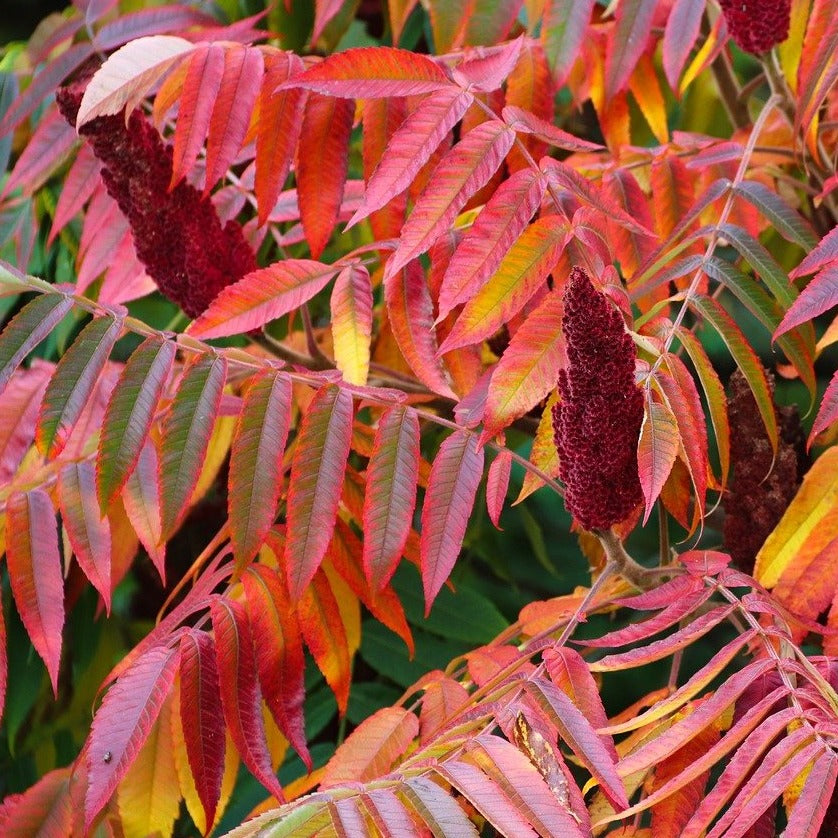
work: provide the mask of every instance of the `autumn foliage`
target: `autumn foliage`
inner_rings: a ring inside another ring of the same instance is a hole
[[[838,372],[834,372],[838,294],[838,19],[829,0],[754,3],[717,0],[278,1],[243,19],[237,2],[165,5],[127,0],[77,0],[0,59],[0,306],[0,594],[0,834],[18,836],[622,836],[831,836],[838,830]]]

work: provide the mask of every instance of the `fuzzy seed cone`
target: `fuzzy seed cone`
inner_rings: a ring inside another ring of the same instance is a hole
[[[730,427],[732,477],[723,501],[725,516],[723,531],[725,547],[738,567],[748,572],[752,572],[756,555],[768,536],[774,529],[796,493],[806,469],[805,439],[796,410],[788,407],[777,410],[780,437],[776,459],[749,384],[738,368],[728,384],[728,411]]]
[[[80,133],[91,145],[102,166],[102,177],[107,189],[129,221],[137,255],[164,295],[181,306],[192,319],[201,314],[220,291],[257,267],[255,256],[237,222],[229,221],[223,228],[211,200],[183,180],[170,192],[169,185],[172,175],[172,150],[139,110],[134,110],[126,125],[123,114],[99,117],[82,126]],[[58,89],[57,102],[62,115],[74,126],[87,79]]]
[[[731,37],[742,50],[755,54],[767,52],[774,46],[786,40],[789,30],[791,0],[719,0]]]
[[[635,350],[620,313],[606,297],[595,289],[585,271],[577,267],[572,271],[564,293],[563,331],[567,347],[568,368],[560,371],[558,385],[561,398],[553,412],[555,441],[559,455],[561,477],[566,486],[565,505],[584,529],[606,529],[624,520],[642,501],[636,454],[643,414],[643,397],[634,380]]]

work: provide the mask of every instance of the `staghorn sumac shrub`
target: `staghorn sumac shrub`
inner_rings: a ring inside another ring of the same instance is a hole
[[[0,569],[0,833],[12,835],[665,836],[832,835],[838,770],[838,513],[838,374],[833,370],[838,273],[835,131],[838,25],[826,0],[766,3],[680,0],[301,3],[208,4],[76,1],[0,60],[0,304],[0,518],[4,560]]]

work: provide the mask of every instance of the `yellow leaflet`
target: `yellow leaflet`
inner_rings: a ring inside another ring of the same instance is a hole
[[[683,96],[689,86],[703,69],[710,56],[714,51],[718,40],[719,24],[718,20],[707,39],[699,50],[683,75],[679,87],[679,96]]]
[[[550,477],[557,477],[559,472],[558,453],[555,444],[552,414],[553,408],[558,400],[558,391],[554,390],[549,396],[540,420],[530,454],[530,462]],[[520,493],[513,505],[517,505],[540,487],[544,485],[542,480],[528,470],[525,475]]]
[[[629,88],[655,137],[662,144],[667,144],[669,137],[666,109],[664,98],[650,53],[644,53],[641,57],[636,68],[629,81]]]
[[[813,116],[805,137],[807,148],[815,161],[821,161],[818,138],[820,123],[820,117],[818,112],[815,112]]]
[[[456,219],[454,225],[454,229],[466,229],[472,226],[476,218],[485,206],[481,205],[464,211],[459,214]]]
[[[792,0],[790,17],[789,34],[787,39],[778,46],[779,61],[785,78],[792,92],[797,94],[797,76],[810,7],[810,0]]]
[[[262,715],[268,749],[271,756],[271,763],[275,773],[282,763],[287,752],[289,743],[280,731],[274,719],[267,706],[263,700],[262,705]]]
[[[360,385],[366,384],[369,370],[372,320],[372,299],[368,273],[365,268],[349,267],[340,272],[335,284],[331,299],[332,321],[331,332],[333,353],[337,366],[346,381]]]
[[[347,647],[350,660],[360,647],[361,629],[361,619],[360,602],[346,583],[328,561],[321,566],[327,577],[334,596],[337,602],[347,638]]]
[[[203,834],[207,832],[204,812],[189,765],[180,717],[180,682],[177,678],[172,703],[171,726],[172,740],[177,782],[188,812],[198,830]],[[230,737],[229,731],[225,731],[225,763],[220,796],[216,812],[215,823],[220,820],[231,797],[237,777],[240,758]]]
[[[192,496],[190,505],[195,503],[207,493],[213,484],[230,448],[237,419],[233,416],[224,416],[216,419],[215,425],[207,449],[207,456]]]
[[[170,696],[164,703],[147,740],[118,787],[118,804],[122,826],[126,838],[142,838],[157,833],[163,836],[170,836],[178,813],[181,796],[175,767],[171,727],[172,697]]]
[[[816,355],[818,356],[822,353],[824,349],[838,341],[838,315],[832,321],[816,345]]]
[[[757,556],[754,574],[756,579],[767,588],[774,587],[786,570],[796,562],[804,562],[813,557],[838,534],[838,448],[830,448],[815,463],[805,477],[803,483],[776,528],[769,536]]]

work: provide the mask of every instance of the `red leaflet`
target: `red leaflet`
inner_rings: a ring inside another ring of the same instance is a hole
[[[253,108],[260,91],[264,68],[261,50],[254,48],[231,44],[224,52],[224,66],[220,84],[214,102],[207,144],[205,195],[226,172],[238,153],[247,132]]]
[[[804,289],[788,310],[773,335],[774,340],[795,327],[813,319],[838,304],[838,264],[833,263],[819,271]]]
[[[511,473],[512,460],[510,452],[504,450],[499,452],[493,461],[488,471],[487,477],[486,496],[487,507],[490,518],[495,527],[500,529],[499,520],[505,501]]]
[[[180,645],[180,722],[194,784],[203,808],[207,825],[213,824],[220,796],[225,758],[225,728],[220,696],[220,687],[215,646],[212,637],[205,632],[192,629],[183,634]]]
[[[227,726],[244,763],[252,773],[281,803],[285,800],[282,789],[273,771],[262,715],[262,698],[260,693],[253,639],[248,614],[242,603],[216,597],[211,603],[212,622],[215,634],[216,650],[222,707]]]
[[[95,44],[98,50],[106,51],[134,39],[161,33],[188,29],[197,26],[206,28],[217,26],[217,20],[210,15],[197,9],[179,4],[171,4],[153,8],[149,8],[122,15],[102,26],[96,34]]]
[[[264,224],[275,205],[288,174],[300,133],[306,95],[303,91],[295,89],[276,91],[277,86],[303,70],[303,63],[298,57],[290,53],[282,52],[277,55],[265,53],[265,72],[259,102],[259,117],[256,140],[256,157],[255,188],[260,224]]]
[[[516,331],[493,372],[486,401],[483,439],[487,439],[526,413],[543,399],[555,388],[559,369],[566,366],[566,349],[562,334],[561,322],[563,307],[561,294],[553,292],[547,295]]]
[[[401,756],[418,733],[419,723],[416,715],[401,707],[385,707],[363,721],[339,748],[327,765],[321,780],[321,787],[325,788],[355,782],[367,782],[387,774],[397,758]]]
[[[78,275],[76,281],[76,292],[81,294],[110,266],[115,264],[121,244],[130,233],[129,221],[114,204],[107,222],[91,241],[90,246],[85,249],[84,254],[78,269]]]
[[[551,180],[559,186],[566,189],[583,203],[593,207],[611,220],[617,220],[623,224],[629,229],[639,234],[654,237],[654,233],[640,223],[611,200],[602,194],[601,190],[571,167],[559,161],[549,158],[544,158],[542,162],[542,168]]]
[[[353,99],[337,99],[312,92],[306,101],[301,133],[305,140],[305,154],[298,148],[296,172],[299,205],[303,229],[312,254],[315,258],[320,255],[328,242],[337,220],[343,196],[348,167],[348,147],[354,118],[355,104]]]
[[[77,129],[99,116],[119,114],[127,105],[129,112],[143,100],[154,84],[188,53],[195,49],[192,44],[179,37],[159,35],[136,39],[116,51],[106,60],[87,85],[79,109],[76,123]]]
[[[64,161],[79,140],[77,134],[56,109],[42,119],[35,132],[18,158],[4,186],[0,197],[4,197],[20,187],[24,195],[31,196],[44,184]]]
[[[629,651],[608,655],[590,665],[591,671],[611,671],[639,666],[669,656],[691,644],[696,639],[703,636],[728,617],[736,606],[730,605],[717,607],[703,614],[690,622],[683,628],[662,639]]]
[[[204,312],[191,325],[188,331],[193,335],[203,338],[220,337],[243,333],[259,328],[267,323],[284,315],[308,301],[328,283],[337,271],[335,267],[307,259],[287,259],[247,274],[237,282],[223,289]]]
[[[373,589],[365,576],[361,566],[362,542],[347,523],[339,518],[326,556],[354,594],[365,606],[376,619],[403,639],[411,656],[415,653],[412,634],[407,622],[401,602],[391,587],[385,587],[379,591]]]
[[[601,785],[603,792],[616,809],[626,809],[629,805],[623,785],[615,766],[615,751],[606,747],[593,728],[592,724],[571,701],[566,694],[552,683],[540,678],[526,681],[526,690],[556,727],[561,737]]]
[[[36,835],[41,835],[47,838],[72,835],[74,831],[74,816],[73,801],[69,792],[70,780],[74,770],[71,766],[50,771],[37,782],[22,794],[8,794],[0,808],[0,824],[6,834],[15,838]]]
[[[45,390],[55,371],[53,366],[44,362],[35,364],[27,370],[14,375],[0,402],[0,482],[6,486],[19,467],[24,456],[29,449],[35,432],[35,421]]]
[[[549,0],[549,4],[545,3],[545,15],[542,23],[541,38],[547,58],[552,69],[556,86],[561,86],[565,81],[580,51],[596,0]]]
[[[385,411],[379,422],[368,467],[363,513],[363,563],[364,571],[374,590],[381,591],[390,579],[401,557],[410,530],[415,503],[420,453],[419,444],[419,422],[414,410],[407,407],[396,407]]]
[[[469,198],[486,184],[502,162],[514,141],[514,133],[500,121],[492,120],[480,124],[463,137],[441,160],[403,228],[398,250],[387,263],[385,277],[391,277],[410,261],[426,251],[443,232],[448,229]]]
[[[0,122],[0,136],[8,135],[39,106],[50,93],[89,58],[94,54],[94,47],[88,42],[73,44],[46,66],[35,78],[23,94],[17,97]]]
[[[547,785],[539,772],[525,754],[505,739],[491,735],[481,735],[475,739],[473,746],[467,751],[467,758],[498,784],[508,798],[515,801],[535,829],[542,835],[558,835],[570,838],[582,838],[586,833],[569,809]]]
[[[519,37],[513,41],[493,48],[487,48],[475,57],[469,57],[459,63],[454,70],[454,77],[465,87],[482,92],[491,92],[500,88],[515,67],[524,48],[523,37]]]
[[[546,186],[543,177],[536,171],[526,169],[513,174],[500,185],[467,231],[445,271],[439,293],[439,321],[443,318],[459,303],[466,301],[478,292],[497,268],[509,248],[518,238],[540,205]]]
[[[441,67],[429,57],[406,50],[389,47],[366,47],[349,49],[330,56],[287,84],[306,88],[328,96],[354,98],[400,97],[432,92],[453,85]]]
[[[108,517],[100,517],[97,503],[94,465],[88,460],[66,464],[58,474],[58,497],[62,520],[78,563],[89,580],[100,594],[109,614],[111,599],[111,535]]]
[[[665,375],[659,377],[659,381],[677,421],[678,429],[686,457],[692,483],[695,490],[695,501],[698,514],[703,518],[707,483],[707,476],[709,468],[707,430],[700,398],[695,382],[681,359],[670,352],[664,360],[671,374],[671,378]]]
[[[831,801],[838,777],[838,762],[832,752],[827,752],[815,761],[790,815],[786,831],[789,836],[794,835],[803,838],[816,838]]]
[[[311,770],[312,764],[305,737],[304,724],[304,675],[305,663],[301,636],[294,607],[288,598],[284,583],[279,573],[261,564],[254,564],[241,576],[247,599],[246,604],[254,635],[258,640],[254,644],[261,690],[270,711],[280,730]]]
[[[0,720],[2,720],[4,711],[8,677],[8,657],[5,625],[2,608],[0,608]]]
[[[454,717],[455,713],[465,705],[469,698],[469,693],[461,683],[439,670],[427,673],[416,686],[424,689],[420,714],[420,740],[424,745],[439,733],[441,728]]]
[[[444,441],[432,465],[422,513],[422,528],[420,540],[421,568],[426,605],[425,611],[426,617],[436,596],[448,577],[458,556],[483,470],[484,451],[473,434],[456,431]]]
[[[832,379],[827,387],[825,392],[808,440],[809,447],[817,435],[838,420],[838,370],[833,375]]]
[[[438,91],[423,99],[415,109],[388,138],[387,145],[368,181],[363,204],[348,223],[347,229],[394,199],[407,188],[431,157],[447,134],[462,117],[473,100],[471,93],[454,88],[447,88]]]
[[[563,691],[595,729],[606,728],[608,721],[597,685],[585,661],[577,651],[567,647],[556,646],[544,650],[543,659],[552,682]],[[611,736],[607,734],[600,734],[600,739],[608,752],[616,763],[617,756]]]
[[[124,485],[133,470],[154,418],[158,402],[168,378],[176,352],[175,342],[150,336],[130,357],[111,396],[103,421],[97,457],[97,492],[101,509],[105,512],[116,495]]]
[[[314,575],[327,549],[336,517],[352,434],[353,400],[350,394],[338,386],[330,385],[320,389],[315,395],[303,419],[291,468],[290,487],[287,505],[287,534],[285,548],[285,564],[289,591],[293,600],[298,600]]]
[[[163,581],[165,581],[165,542],[161,542],[161,515],[159,501],[160,494],[158,487],[159,475],[157,450],[152,439],[147,438],[141,450],[135,467],[122,490],[121,496],[127,516],[139,539]]]
[[[605,99],[611,99],[618,93],[625,89],[634,68],[645,49],[648,41],[657,4],[656,0],[624,0],[616,10],[616,24],[610,33],[606,55],[605,76]]]
[[[156,646],[147,651],[122,673],[115,685],[110,688],[94,718],[86,749],[89,782],[85,800],[85,827],[89,828],[96,816],[106,804],[147,738],[173,683],[178,667],[178,655],[175,649]]]
[[[180,99],[179,109],[174,136],[171,187],[177,184],[192,168],[201,150],[208,131],[214,103],[220,87],[225,66],[225,48],[220,44],[199,44],[188,59],[188,67]]]
[[[644,640],[653,635],[671,627],[701,606],[712,595],[712,590],[702,586],[671,601],[660,612],[646,620],[628,625],[624,628],[609,632],[602,636],[594,639],[579,641],[587,647],[594,648],[613,648]]]
[[[730,461],[730,429],[726,406],[726,397],[723,386],[702,345],[688,329],[678,329],[678,338],[686,350],[695,368],[707,401],[719,453],[722,488],[727,483]]]
[[[505,794],[500,786],[482,771],[470,763],[455,759],[447,759],[436,769],[439,774],[467,799],[494,827],[502,835],[512,835],[523,838],[538,838],[520,809],[518,800]]]
[[[504,256],[493,276],[465,305],[456,322],[440,348],[440,354],[460,347],[478,343],[492,335],[523,308],[544,285],[548,275],[552,272],[572,235],[566,221],[557,215],[548,215],[540,218],[524,230]]]
[[[603,193],[619,207],[649,230],[654,229],[654,221],[646,196],[632,173],[619,168],[606,174],[603,179]],[[609,240],[621,265],[621,271],[629,282],[653,254],[655,249],[655,243],[651,237],[628,229],[618,222],[608,222]]]
[[[647,393],[644,416],[638,444],[638,473],[645,502],[644,524],[647,522],[655,503],[675,461],[681,442],[677,421],[670,408],[663,404],[651,400],[651,393]]]
[[[518,61],[508,80],[506,94],[506,103],[508,107],[519,108],[525,113],[530,113],[550,126],[553,120],[554,108],[554,89],[549,65],[543,49],[538,42],[526,44],[522,50]],[[544,141],[537,137],[525,137],[520,139],[531,158],[537,161],[548,151]],[[516,145],[511,150],[507,161],[510,172],[529,166],[529,160]]]
[[[838,47],[838,23],[830,3],[826,2],[814,3],[809,19],[804,42],[808,47],[802,50],[798,74],[797,96],[798,108],[795,113],[795,128],[806,133],[838,75],[838,61],[836,61],[836,47]],[[780,11],[781,5],[775,2],[774,6]]]
[[[593,151],[603,149],[602,145],[584,140],[558,128],[551,123],[528,110],[511,103],[502,109],[503,121],[517,132],[533,136],[554,147],[569,151]]]
[[[89,145],[84,144],[80,149],[78,154],[64,181],[55,209],[53,220],[47,243],[51,244],[55,237],[83,207],[92,196],[97,186],[100,182],[99,177],[101,166]]]
[[[228,506],[232,545],[238,569],[243,568],[259,550],[275,518],[282,482],[282,462],[291,416],[291,381],[285,373],[266,372],[253,378],[245,391],[230,454]]]
[[[407,117],[406,101],[402,98],[368,99],[363,106],[363,126],[362,149],[364,178],[368,186],[375,170],[382,158],[385,150],[392,137]],[[371,214],[370,223],[374,238],[378,240],[398,237],[404,221],[408,197],[403,193],[388,200],[385,207]],[[365,201],[370,192],[367,187],[364,197]],[[364,202],[357,212],[362,214]],[[401,173],[395,171],[396,178]]]
[[[325,573],[320,568],[297,603],[297,610],[300,628],[306,644],[335,696],[340,714],[344,714],[347,708],[351,678],[351,664],[346,633],[338,603]]]
[[[821,239],[817,246],[808,253],[794,270],[790,272],[789,277],[792,280],[811,273],[838,260],[838,227],[835,227]]]
[[[342,7],[342,0],[315,0],[315,12],[314,27],[311,35],[310,42],[312,45],[316,43],[328,23],[332,20]]]
[[[56,695],[62,643],[62,631],[64,623],[64,592],[55,511],[48,495],[40,488],[25,493],[15,492],[9,496],[6,506],[6,546],[8,569],[12,591],[18,612],[34,647],[45,663]]]
[[[422,267],[418,260],[413,260],[397,273],[384,279],[384,293],[390,327],[404,359],[422,383],[431,390],[455,401],[456,397],[447,380],[446,374],[438,355],[438,346],[434,327],[433,306]]]
[[[678,91],[681,72],[699,34],[701,21],[705,6],[705,0],[675,0],[667,20],[663,41],[663,67],[668,81],[673,91]]]
[[[374,823],[382,830],[382,834],[397,835],[401,838],[422,838],[423,834],[418,826],[404,805],[392,789],[386,787],[378,789],[372,788],[365,793],[362,798]]]

